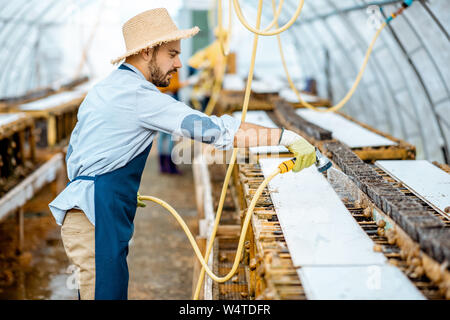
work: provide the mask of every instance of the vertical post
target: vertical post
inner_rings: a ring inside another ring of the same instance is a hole
[[[25,151],[25,132],[26,128],[24,128],[18,132],[18,136],[19,144],[18,149],[19,147],[19,157],[20,161],[19,161],[22,166],[24,165],[26,160]]]
[[[34,121],[30,124],[29,129],[29,138],[30,154],[29,156],[31,161],[34,163],[35,163],[36,159],[36,145],[35,132]]]
[[[24,214],[23,207],[21,207],[17,210],[16,214],[18,229],[18,236],[17,251],[20,253],[22,253],[23,249],[24,239]]]
[[[48,115],[47,124],[47,143],[49,147],[53,147],[56,143],[56,118],[54,114],[50,114]]]
[[[333,96],[331,85],[331,74],[330,57],[329,52],[327,48],[324,49],[325,58],[324,69],[326,85],[327,94],[327,98],[332,104]]]

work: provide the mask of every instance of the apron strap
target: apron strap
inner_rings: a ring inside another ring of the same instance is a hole
[[[118,69],[123,70],[127,70],[135,73],[136,72],[127,66],[123,64],[121,64]]]
[[[71,183],[78,180],[88,180],[95,181],[96,177],[94,176],[85,176],[81,175],[76,177],[72,180],[67,183],[66,187]]]

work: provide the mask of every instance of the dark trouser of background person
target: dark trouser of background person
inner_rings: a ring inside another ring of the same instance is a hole
[[[158,143],[158,147],[160,166],[160,173],[178,174],[182,174],[177,168],[175,164],[171,158],[171,153],[173,149],[174,142],[171,135],[159,131]]]

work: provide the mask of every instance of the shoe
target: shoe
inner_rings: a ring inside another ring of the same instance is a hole
[[[160,173],[169,173],[169,169],[166,157],[165,155],[161,155],[160,153],[159,157],[160,169]]]
[[[183,172],[179,171],[176,165],[172,160],[170,154],[168,157],[167,155],[168,169],[168,170],[170,174],[174,174],[181,175],[182,173]]]

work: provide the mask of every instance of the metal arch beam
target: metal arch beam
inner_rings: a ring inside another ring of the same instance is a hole
[[[427,0],[419,0],[419,1],[424,8],[431,17],[442,32],[446,37],[448,41],[450,41],[450,37],[448,33],[443,26],[439,20],[425,2]]]
[[[315,16],[311,18],[302,19],[301,21],[295,21],[294,25],[302,23],[310,23],[317,20],[324,20],[328,18],[337,14],[345,13],[366,9],[368,5],[384,6],[387,5],[404,2],[402,1],[404,0],[384,0],[380,1],[372,1],[369,3],[361,5],[356,5],[331,11],[325,14],[318,14]]]
[[[342,75],[344,73],[340,72],[337,72],[337,74],[338,78],[342,81],[340,81],[343,85],[345,82],[345,80]],[[359,95],[355,95],[359,102],[358,105],[360,108],[364,105],[362,102],[361,98]],[[321,73],[320,67],[317,64],[317,59],[311,59],[313,58],[309,59],[312,60],[317,67],[316,70],[317,68],[318,73]],[[292,37],[296,40],[295,41],[299,43],[299,39],[294,36]],[[319,45],[323,47],[324,47],[323,43],[319,41]],[[313,42],[317,42],[317,39],[313,39],[315,40],[313,41],[310,40],[311,44]],[[309,34],[307,32],[304,34],[308,35],[308,39],[309,38]],[[288,34],[293,34],[293,32],[289,32],[288,30]],[[341,70],[340,66],[335,66]],[[282,14],[280,15],[280,19],[283,13],[282,11]],[[365,113],[362,114],[366,115]],[[310,50],[306,51],[309,52],[309,51]]]
[[[67,17],[72,13],[70,12],[60,17],[60,12],[66,9],[65,7],[61,7],[61,10],[57,10],[55,16],[58,16],[58,20],[65,21]],[[25,88],[26,91],[29,91],[33,86],[32,77],[29,78],[28,84]],[[37,43],[39,42],[39,38],[37,38],[33,45],[33,50],[37,50]],[[22,72],[22,75],[19,82],[23,80],[27,76],[27,72]],[[42,27],[50,25],[55,25],[53,24],[45,24],[43,25],[39,25],[39,27]],[[7,87],[11,82],[8,79],[6,82]],[[30,65],[30,70],[32,70],[31,68],[32,64],[30,62],[29,67]],[[35,73],[31,72],[31,75],[35,76]],[[57,25],[61,24],[61,22],[56,22]],[[32,59],[29,60],[33,61]]]
[[[390,47],[389,43],[385,41],[383,33],[379,39],[385,46],[389,48],[388,52],[394,63],[400,76],[405,84],[405,88],[407,92],[413,108],[416,120],[421,119],[418,111],[418,105],[416,101],[413,97],[412,92],[408,84],[407,78],[396,57],[393,53],[392,47]],[[429,157],[429,153],[426,142],[424,128],[419,124],[417,124],[420,138],[421,139],[426,159]]]
[[[341,49],[341,51],[345,52],[345,56],[347,57],[347,60],[351,61],[350,65],[352,66],[355,73],[358,73],[359,70],[353,60],[348,57],[350,57],[350,53],[339,39],[339,38],[335,32],[328,26],[330,26],[328,21],[324,19],[324,24],[328,25],[327,31],[338,44],[338,45]],[[372,119],[378,120],[374,113],[372,109],[372,104],[369,104],[369,109],[372,114],[371,120]],[[363,81],[359,84],[364,86],[366,93],[367,91],[367,96],[371,96],[370,92],[367,88],[365,83]],[[367,103],[362,102],[362,106],[367,106]],[[374,126],[378,128],[378,123],[375,123]],[[365,109],[364,107],[363,109],[363,113],[364,113]],[[371,101],[375,101],[371,98],[370,99]],[[380,85],[379,83],[378,81],[378,85]],[[392,124],[389,125],[392,126]]]
[[[59,6],[61,7],[56,10],[51,11],[52,16],[50,17],[54,17],[61,21],[65,21],[65,19],[73,12],[69,12],[64,15],[60,16],[61,11],[63,13],[66,8],[65,6]],[[28,38],[29,34],[22,34],[22,37],[17,38],[22,40],[21,41],[17,41],[15,46],[16,52],[19,52],[21,43],[23,42],[23,37],[26,35]],[[89,0],[81,0],[77,5],[81,8],[88,4],[93,2]],[[41,26],[54,25],[58,25],[62,23],[60,22],[57,23],[49,23],[38,25]],[[40,18],[45,16],[45,12],[46,10],[45,9],[43,14],[42,11],[37,20],[36,18],[36,21]],[[6,80],[6,90],[8,90],[8,85],[12,82],[8,80],[7,82]],[[31,80],[26,88],[28,91],[31,87],[30,88]],[[26,72],[22,72],[21,80],[25,75],[26,77]],[[48,6],[46,7],[48,8],[52,6],[52,5]],[[54,4],[58,1],[53,1]],[[12,58],[16,55],[11,55]],[[10,76],[10,74],[8,78],[9,80]],[[12,61],[10,58],[10,62]],[[58,4],[61,3],[60,1]]]
[[[316,59],[312,59],[309,54],[309,48],[305,47],[307,49],[305,52],[308,60],[314,63],[310,63],[311,67],[313,64],[318,73],[322,72],[320,70],[319,64],[318,66]],[[294,36],[287,29],[287,34],[293,39],[295,43],[300,44]],[[263,16],[265,17],[269,17],[271,18],[267,18],[268,22],[272,20],[272,16],[269,16],[271,15],[267,14],[267,11],[263,11]],[[256,10],[256,6],[252,6],[246,3],[243,4],[246,5],[252,9],[252,10]],[[305,70],[308,69],[310,68],[305,68]],[[281,18],[281,13],[280,16]]]
[[[358,94],[354,97],[357,99],[358,103],[355,103],[351,102],[346,106],[350,107],[354,107],[351,109],[355,109],[356,106],[360,112],[364,117],[365,118],[367,114],[365,112],[361,112],[362,109],[364,104],[363,103],[361,98]],[[342,67],[338,64],[334,64],[333,66],[337,69],[339,70],[336,74],[337,77],[342,85],[343,90],[349,90],[343,85],[346,83],[346,79],[343,76],[344,72],[342,72]],[[309,32],[305,31],[302,35],[308,37],[310,43],[318,43],[320,44],[317,46],[326,47],[321,40],[319,43],[319,39],[314,37],[310,37]],[[311,24],[302,24],[297,27],[300,28],[302,27],[305,28],[308,26],[313,29],[315,30],[315,27]],[[317,59],[311,59],[316,63]],[[317,31],[316,29],[316,33],[318,33]]]
[[[360,93],[359,92],[354,95],[354,100],[351,100],[345,105],[351,108],[348,108],[348,113],[357,113],[361,114],[360,120],[364,120],[367,124],[371,116],[373,117],[372,107],[369,107],[368,112],[364,108],[364,102]],[[343,76],[346,73],[344,72],[345,68],[338,63],[333,63],[332,68],[336,70],[335,74],[341,85],[341,90],[335,90],[335,92],[346,92],[350,89],[345,84],[349,81]],[[333,84],[333,78],[328,79],[331,85]],[[313,42],[316,38],[308,36]],[[304,29],[307,25],[303,25]]]
[[[393,54],[391,49],[389,49],[388,53],[395,63],[394,64],[403,80],[406,85],[405,88],[407,90],[411,103],[412,103],[415,117],[414,119],[416,127],[418,127],[419,136],[422,143],[424,153],[426,158],[429,158],[429,151],[426,143],[425,134],[423,128],[420,124],[418,119],[420,118],[418,111],[418,107],[416,102],[413,98],[413,96],[407,84],[406,78],[403,71],[399,66],[397,60]],[[392,97],[399,108],[401,105],[398,101],[396,93],[392,91],[390,84],[389,77],[386,77],[384,73],[381,73],[385,79],[386,82],[389,82],[389,85],[387,86]],[[403,122],[402,113],[398,112],[398,108],[394,108],[396,109],[398,118]],[[382,35],[378,41],[382,41],[383,45],[387,47],[387,45]],[[404,136],[412,138],[414,136],[405,134]],[[378,63],[378,67],[381,71],[380,63]],[[378,60],[376,56],[374,56],[373,59]],[[403,108],[403,110],[407,110]]]
[[[339,64],[335,64],[334,67],[340,71],[336,73],[336,74],[342,85],[344,90],[349,90],[342,84],[346,84],[346,80],[343,76],[342,68]],[[367,114],[361,111],[364,105],[360,96],[358,93],[355,97],[358,101],[360,103],[354,104],[352,103],[346,105],[350,106],[358,106],[358,111],[366,117]],[[309,41],[312,43],[317,41],[317,39],[313,37],[310,37],[308,32],[303,33],[303,35],[307,37],[308,37]],[[314,29],[311,24],[310,27]],[[321,46],[322,45],[324,44],[320,42]],[[304,28],[307,25],[303,25]]]
[[[383,96],[385,101],[388,101],[387,96],[385,93],[381,78],[383,77],[384,83],[390,83],[384,73],[379,74],[380,65],[374,51],[369,62],[369,68],[372,64],[373,67],[371,69],[376,79],[380,91]],[[354,38],[361,52],[364,54],[366,50],[363,47],[364,40],[358,31],[353,24],[343,17],[341,12],[338,16],[348,31],[353,30],[355,35]],[[401,131],[403,135],[403,137],[407,137],[404,121],[402,116],[398,113],[397,115],[399,119]],[[390,108],[386,105],[385,111],[390,115],[387,118],[390,133],[393,132],[393,126],[391,118]],[[394,94],[390,86],[388,84],[387,89],[391,97],[397,105],[400,105]],[[327,0],[324,0],[332,7],[337,9],[334,4]],[[395,110],[398,112],[398,109]]]
[[[445,163],[449,165],[450,156],[448,148],[448,143],[445,135],[443,131],[442,126],[439,120],[439,117],[435,108],[429,92],[425,85],[425,84],[416,66],[412,60],[409,56],[407,51],[401,42],[396,32],[395,32],[390,24],[388,24],[387,27],[390,32],[395,39],[401,51],[404,55],[411,67],[421,87],[425,94],[425,97],[430,104],[432,113],[438,127],[438,130],[444,143],[441,147],[441,151],[443,155]],[[382,12],[383,16],[386,18],[385,14]]]
[[[27,6],[21,7],[19,5],[18,10],[17,10],[13,13],[14,17],[18,20],[27,13],[28,13],[29,8],[33,8],[34,1],[32,0],[27,3]],[[10,37],[9,33],[13,27],[12,24],[13,23],[9,23],[0,30],[0,47],[3,47],[3,43],[4,43],[6,39]],[[35,0],[36,3],[39,0]]]
[[[407,14],[402,14],[403,18],[413,33],[417,38],[421,44],[434,67],[439,78],[447,94],[447,98],[450,98],[450,91],[449,87],[444,79],[442,72],[440,70],[436,61],[420,35],[412,22],[408,19]]]
[[[0,61],[0,65],[3,65],[6,70],[10,64],[12,66],[12,62],[20,57],[20,53],[18,54],[21,48],[20,47],[23,42],[24,42],[24,38],[28,38],[30,35],[26,30],[16,37],[17,40],[15,41],[13,49],[10,52],[9,56]],[[9,82],[6,82],[6,85],[2,85],[6,80],[10,78],[11,74],[5,71],[0,78],[0,88],[4,89],[4,92],[7,92]],[[35,21],[37,21],[48,13],[48,9],[54,5],[58,0],[53,0],[39,12]]]
[[[20,9],[22,3],[19,1],[9,1],[10,7],[14,7],[14,4],[18,4],[15,8],[15,9],[19,8]],[[7,10],[8,9],[9,11],[9,8],[7,4],[6,6],[1,9],[3,10],[0,10],[0,14],[1,14]],[[13,10],[13,12],[15,11],[17,10]]]
[[[326,30],[336,42],[337,46],[344,54],[344,55],[349,62],[349,64],[352,68],[355,73],[357,73],[358,69],[355,65],[353,61],[348,57],[350,56],[349,52],[339,39],[331,28],[326,28]],[[367,87],[363,80],[362,82],[361,80],[360,86],[364,88],[365,88],[365,93],[366,91],[368,97],[371,97],[370,91],[366,89],[368,88]],[[369,109],[372,114],[371,118],[377,120],[375,114],[372,109],[372,105],[369,105],[368,111]],[[310,5],[311,9],[313,12],[317,12],[314,6]],[[329,26],[329,24],[326,20],[324,23],[328,26]],[[378,123],[375,123],[375,126],[378,126]],[[362,106],[365,105],[363,102]]]
[[[314,65],[315,68],[318,73],[320,73],[320,67],[317,63],[316,59],[312,59],[310,55],[309,56],[309,51],[310,51],[308,47],[303,47],[308,51],[304,51],[308,53],[307,55],[307,59],[311,62],[314,62],[310,65]],[[300,45],[300,44],[295,36],[293,36],[292,31],[291,33],[289,28],[286,33],[293,39],[294,43]],[[270,16],[270,18],[268,18],[268,22],[272,20],[272,17],[265,12],[267,11],[263,11],[264,15],[268,17]],[[305,70],[309,69],[311,68],[305,68]],[[301,64],[303,63],[299,61],[300,65]],[[281,13],[280,16],[281,18]],[[281,33],[280,36],[281,38]]]
[[[365,5],[350,7],[352,8],[342,9],[338,9],[334,11],[333,15],[339,13],[339,11],[344,12],[348,12],[360,9],[366,8],[367,5],[374,4],[378,4],[378,5],[382,4],[386,5],[394,2],[385,1],[384,2],[380,2],[376,3],[372,2]],[[412,96],[408,86],[407,89],[411,99],[415,106],[415,112],[417,108],[417,106],[412,97]],[[424,141],[424,137],[422,131],[422,127],[420,127],[420,133],[422,141]],[[405,78],[405,77],[402,71],[400,69],[402,77]],[[391,51],[389,51],[389,55],[393,56]],[[427,153],[426,148],[424,151]],[[416,113],[416,119],[417,117],[417,111]],[[425,142],[423,146],[426,146]],[[317,19],[313,19],[313,20],[317,20],[318,18]],[[326,16],[330,16],[332,15],[328,15]],[[303,19],[302,22],[304,21]],[[295,22],[298,23],[300,22]]]

